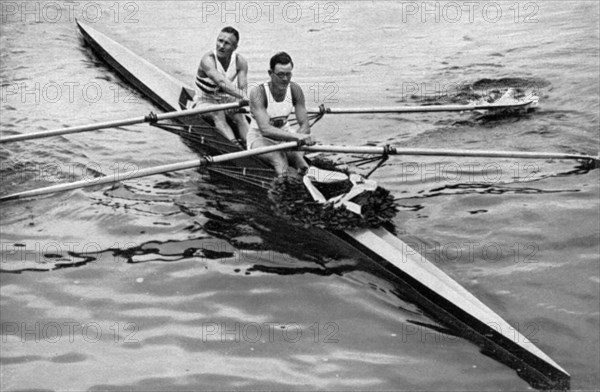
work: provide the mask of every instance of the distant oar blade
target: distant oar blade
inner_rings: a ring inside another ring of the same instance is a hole
[[[219,111],[237,109],[247,105],[247,101],[241,101],[232,103],[203,106],[199,108],[158,114],[150,113],[149,115],[119,120],[98,123],[47,131],[10,136],[0,138],[0,144],[36,139],[68,134],[79,133],[93,131],[102,129],[119,127],[143,123],[153,123],[157,121],[177,118],[187,116],[199,115]]]
[[[176,163],[158,166],[125,173],[115,176],[106,176],[95,178],[92,180],[84,180],[65,184],[61,184],[38,189],[21,192],[0,197],[0,202],[25,198],[60,192],[88,187],[115,183],[126,180],[150,176],[158,174],[195,168],[248,157],[255,156],[271,152],[286,150],[297,149],[299,144],[298,142],[292,141],[271,146],[219,155],[215,156],[208,156],[203,158]]]

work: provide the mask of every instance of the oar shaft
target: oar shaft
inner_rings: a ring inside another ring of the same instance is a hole
[[[417,113],[440,112],[456,112],[480,110],[489,110],[524,107],[534,103],[534,101],[524,100],[508,104],[496,104],[472,105],[441,105],[419,106],[378,107],[350,108],[330,108],[326,107],[322,109],[309,109],[308,114],[318,114],[323,112],[326,114],[370,114],[393,113]]]
[[[502,151],[472,150],[453,150],[427,149],[386,147],[352,146],[318,145],[320,146],[305,146],[300,148],[305,151],[318,152],[349,153],[362,154],[372,154],[376,155],[380,154],[395,155],[428,156],[444,156],[467,157],[515,158],[532,159],[583,159],[598,160],[598,157],[587,155],[564,153],[540,152]]]
[[[322,152],[343,153],[368,154],[381,155],[385,153],[389,153],[389,149],[393,149],[393,147],[383,147],[375,146],[371,147],[365,146],[349,146],[327,145],[315,145],[311,146],[304,146],[300,148],[304,151],[311,152]]]
[[[0,202],[54,193],[87,187],[107,184],[169,172],[189,169],[207,165],[219,163],[263,154],[271,152],[298,148],[298,142],[293,141],[270,146],[264,147],[251,150],[235,152],[216,156],[208,157],[176,163],[164,165],[133,171],[126,172],[119,175],[98,177],[90,180],[83,180],[66,184],[61,184],[33,190],[21,192],[5,196],[0,197]]]
[[[586,155],[563,153],[541,152],[500,151],[470,150],[446,150],[424,149],[394,149],[394,155],[410,155],[433,156],[475,157],[502,158],[538,159],[591,159],[596,160],[599,158]]]
[[[165,165],[147,169],[143,169],[138,171],[131,171],[112,176],[104,176],[91,179],[82,180],[66,184],[61,184],[33,190],[21,192],[10,195],[0,197],[0,202],[54,193],[83,188],[85,187],[102,185],[119,182],[124,180],[138,178],[171,171],[183,170],[195,167],[199,167],[202,163],[202,158],[175,164]]]
[[[291,141],[289,142],[281,143],[276,145],[257,148],[255,149],[242,151],[219,155],[206,157],[208,164],[213,164],[254,156],[277,151],[286,150],[296,149],[300,146],[298,141]]]
[[[535,100],[520,100],[512,103],[496,104],[492,103],[475,105],[471,104],[461,105],[437,105],[419,106],[415,105],[411,106],[381,107],[340,108],[323,107],[321,108],[311,108],[306,111],[310,114],[375,114],[398,113],[419,113],[442,112],[459,112],[481,110],[493,110],[525,107],[535,103]],[[246,114],[251,112],[247,109],[245,109]]]
[[[239,102],[235,102],[223,104],[208,105],[199,107],[194,109],[190,109],[178,111],[174,111],[165,113],[157,114],[156,117],[157,120],[164,120],[196,115],[209,113],[213,112],[238,109],[249,104],[245,101],[241,101]]]
[[[86,132],[107,128],[124,126],[136,124],[144,122],[145,117],[141,116],[124,120],[109,121],[81,126],[78,126],[47,131],[9,136],[0,138],[0,144],[21,141],[37,139],[61,135]]]
[[[54,136],[86,132],[108,128],[119,127],[137,124],[147,122],[152,122],[177,118],[185,116],[190,116],[203,114],[211,112],[236,109],[246,104],[235,102],[233,103],[204,106],[199,108],[158,114],[151,114],[147,116],[143,116],[120,120],[110,121],[86,125],[41,132],[24,134],[4,137],[0,137],[0,144],[8,143],[12,142],[37,139]]]

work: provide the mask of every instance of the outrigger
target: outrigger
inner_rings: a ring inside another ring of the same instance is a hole
[[[66,129],[63,133],[53,131],[30,138],[80,132],[106,127],[146,122],[179,135],[189,147],[199,147],[215,156],[138,171],[132,178],[171,171],[207,166],[209,171],[266,190],[270,188],[275,172],[256,156],[264,152],[296,148],[311,151],[348,152],[385,155],[426,155],[481,156],[534,158],[579,159],[593,162],[597,167],[599,158],[585,155],[553,153],[516,153],[430,150],[424,149],[397,149],[390,147],[299,146],[295,141],[249,151],[242,151],[219,133],[201,114],[211,110],[243,109],[244,102],[189,110],[194,93],[191,88],[95,29],[77,22],[84,40],[96,54],[118,73],[125,81],[134,86],[166,113],[126,120]],[[459,335],[479,345],[485,353],[516,370],[519,375],[534,387],[542,389],[568,389],[570,385],[570,374],[498,315],[435,265],[421,256],[383,226],[346,229],[314,229],[345,243],[360,252],[400,284],[409,286],[416,294],[414,300],[428,315],[453,329]],[[0,197],[3,201],[116,181],[109,177],[91,183],[73,183]],[[445,107],[425,107],[425,111],[447,111],[486,110],[494,108],[494,103],[481,105],[449,105]],[[537,103],[537,99],[531,98],[524,101],[497,103],[495,108],[522,108]],[[417,108],[379,108],[380,112],[417,112]],[[32,135],[25,134],[4,138],[3,142],[23,140]],[[312,112],[312,120],[316,120],[329,111],[322,108]],[[357,113],[358,109],[340,109],[338,113]],[[314,197],[320,198],[318,191]]]

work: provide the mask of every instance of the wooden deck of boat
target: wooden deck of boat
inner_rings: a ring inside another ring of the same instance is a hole
[[[522,378],[530,378],[537,388],[569,389],[570,375],[526,338],[515,330],[503,319],[433,264],[417,254],[405,243],[384,228],[354,230],[332,233],[337,238],[354,247],[367,256],[396,279],[410,286],[419,294],[418,305],[444,322],[452,326],[463,335],[481,346],[486,353],[493,353],[495,358],[515,369]],[[101,33],[78,22],[79,27],[87,43],[111,66],[124,78],[139,89],[164,110],[181,110],[182,95],[189,94],[190,88],[184,84]]]

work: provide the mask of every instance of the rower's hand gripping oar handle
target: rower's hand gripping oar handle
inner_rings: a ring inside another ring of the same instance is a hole
[[[162,116],[151,111],[148,115],[144,116],[144,122],[151,124],[155,124],[156,123],[160,120]],[[242,99],[237,102],[239,110],[240,109],[249,106],[250,101],[246,98]],[[216,109],[212,109],[211,107],[210,111],[219,111]],[[195,109],[199,109],[203,110],[201,108],[197,108]],[[201,114],[203,113],[199,113],[197,114]]]
[[[309,134],[305,134],[306,137],[300,139],[296,142],[298,143],[297,148],[300,150],[302,147],[307,146],[313,146],[317,143],[316,139],[313,135]]]
[[[152,111],[149,114],[144,117],[144,122],[151,124],[154,124],[158,122],[159,120],[158,115]]]

